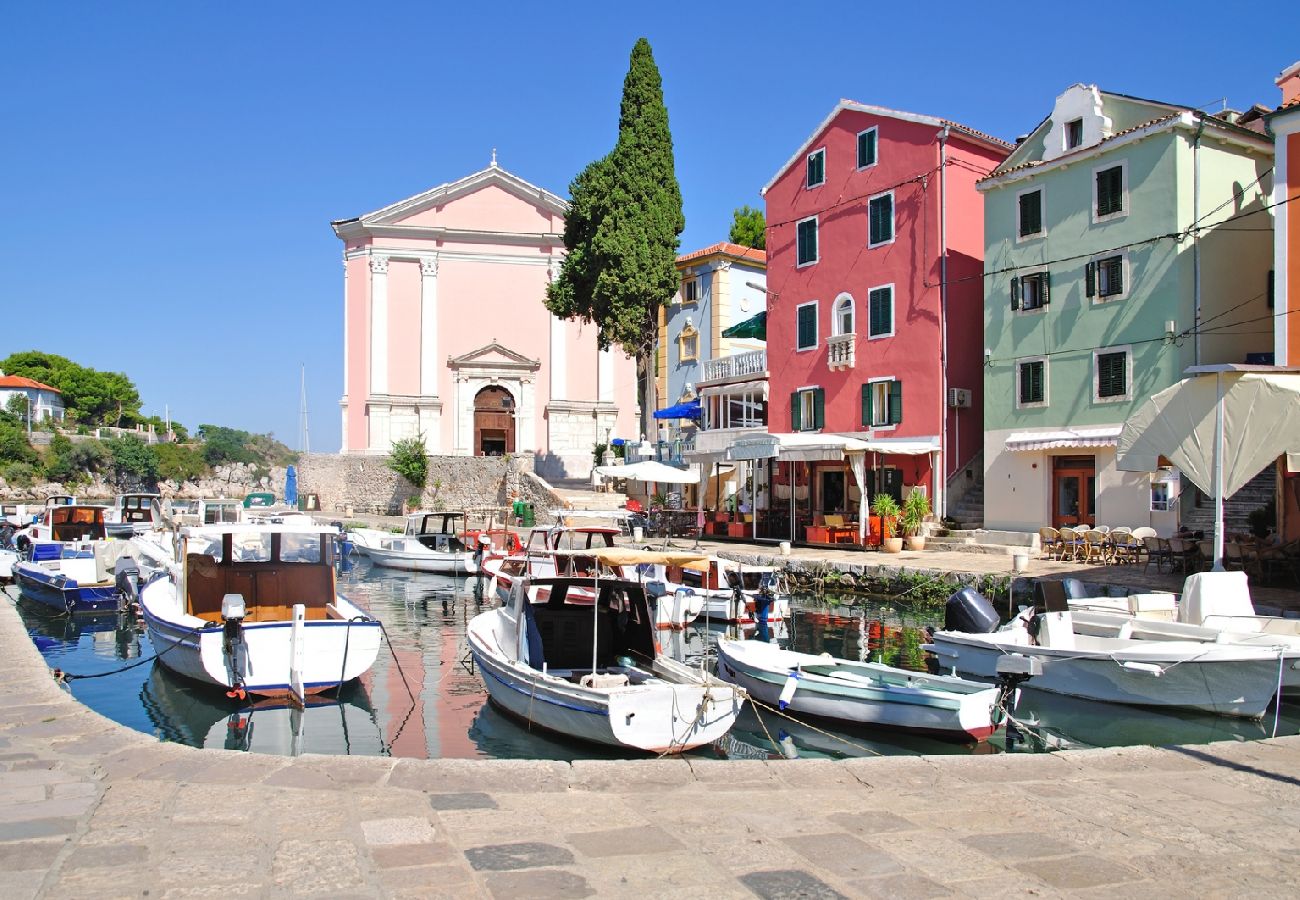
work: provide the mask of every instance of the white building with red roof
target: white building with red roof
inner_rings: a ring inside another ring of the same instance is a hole
[[[48,419],[63,421],[65,417],[65,409],[61,393],[58,389],[26,377],[6,374],[0,370],[0,408],[8,409],[12,398],[19,396],[25,397],[29,406],[31,421],[37,421]]]

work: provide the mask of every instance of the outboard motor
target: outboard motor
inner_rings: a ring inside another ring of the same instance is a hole
[[[982,595],[971,587],[963,587],[949,597],[945,605],[944,630],[976,634],[991,633],[998,628],[1000,618],[990,602]]]
[[[232,677],[233,687],[227,694],[229,698],[242,700],[246,698],[246,692],[239,676],[243,669],[241,658],[244,640],[242,624],[247,612],[243,594],[228,593],[223,596],[221,610],[223,630],[223,652]]]
[[[139,598],[140,572],[138,565],[132,557],[122,556],[117,562],[114,568],[115,576],[115,588],[119,603],[119,608],[126,608],[135,604]]]

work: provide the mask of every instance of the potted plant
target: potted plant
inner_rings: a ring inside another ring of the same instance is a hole
[[[895,536],[895,530],[900,509],[892,495],[883,492],[875,495],[871,503],[871,511],[881,518],[882,542],[882,548],[885,552],[892,553],[901,552],[903,543],[902,538]]]
[[[926,495],[920,488],[914,486],[903,502],[901,523],[907,538],[907,546],[909,550],[923,550],[925,542],[924,527],[925,520],[931,514],[931,508]]]

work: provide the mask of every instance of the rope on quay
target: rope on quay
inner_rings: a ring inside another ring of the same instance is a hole
[[[858,749],[877,756],[884,756],[882,752],[873,748],[825,730],[818,728],[802,719],[798,719],[781,710],[770,706],[756,699],[750,694],[749,699],[752,704],[767,710],[826,737],[829,737]],[[779,746],[774,742],[773,746],[779,754]],[[760,724],[763,719],[759,716]],[[765,733],[767,730],[765,724],[764,726]],[[771,739],[770,732],[768,738]]]

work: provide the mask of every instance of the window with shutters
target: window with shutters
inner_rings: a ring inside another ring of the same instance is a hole
[[[797,225],[797,266],[812,265],[818,261],[818,222],[816,216],[800,221]]]
[[[1094,183],[1093,222],[1101,222],[1125,216],[1128,211],[1127,184],[1127,162],[1121,163],[1093,170]]]
[[[889,337],[894,335],[893,284],[870,289],[868,297],[868,312],[869,318],[868,339]]]
[[[807,157],[806,180],[806,188],[818,187],[825,182],[825,164],[826,152],[824,148],[811,152]]]
[[[1040,272],[1027,272],[1011,278],[1011,309],[1021,311],[1044,310],[1050,303],[1050,276],[1047,271]]]
[[[1128,400],[1131,396],[1131,350],[1127,347],[1094,351],[1094,401],[1099,402],[1112,402]]]
[[[791,431],[816,431],[824,428],[824,389],[816,388],[802,388],[794,392],[791,397]]]
[[[1111,301],[1125,298],[1128,294],[1127,261],[1125,252],[1109,254],[1089,261],[1085,267],[1085,294],[1095,302]]]
[[[1047,406],[1047,358],[1024,359],[1017,363],[1017,406],[1021,408]]]
[[[693,275],[683,280],[682,289],[682,300],[683,304],[694,304],[698,302],[699,296],[699,279]]]
[[[813,301],[798,306],[796,311],[797,319],[797,340],[796,349],[802,351],[816,348],[818,340],[817,302]]]
[[[868,243],[869,248],[893,243],[895,232],[894,209],[894,196],[892,191],[869,198],[868,203],[868,224],[869,228]]]
[[[850,335],[855,333],[854,301],[850,294],[844,293],[837,297],[834,307],[833,331],[835,335]]]
[[[873,127],[859,133],[857,137],[857,168],[862,169],[875,165],[877,161],[877,143],[878,131],[877,127]]]
[[[902,422],[902,382],[895,379],[877,379],[864,383],[861,390],[862,402],[862,426],[875,429],[892,428]]]
[[[1043,213],[1043,192],[1041,188],[1019,192],[1017,196],[1017,234],[1018,240],[1039,238],[1045,236]]]
[[[1067,122],[1064,129],[1065,150],[1070,150],[1082,146],[1084,131],[1082,118]]]

